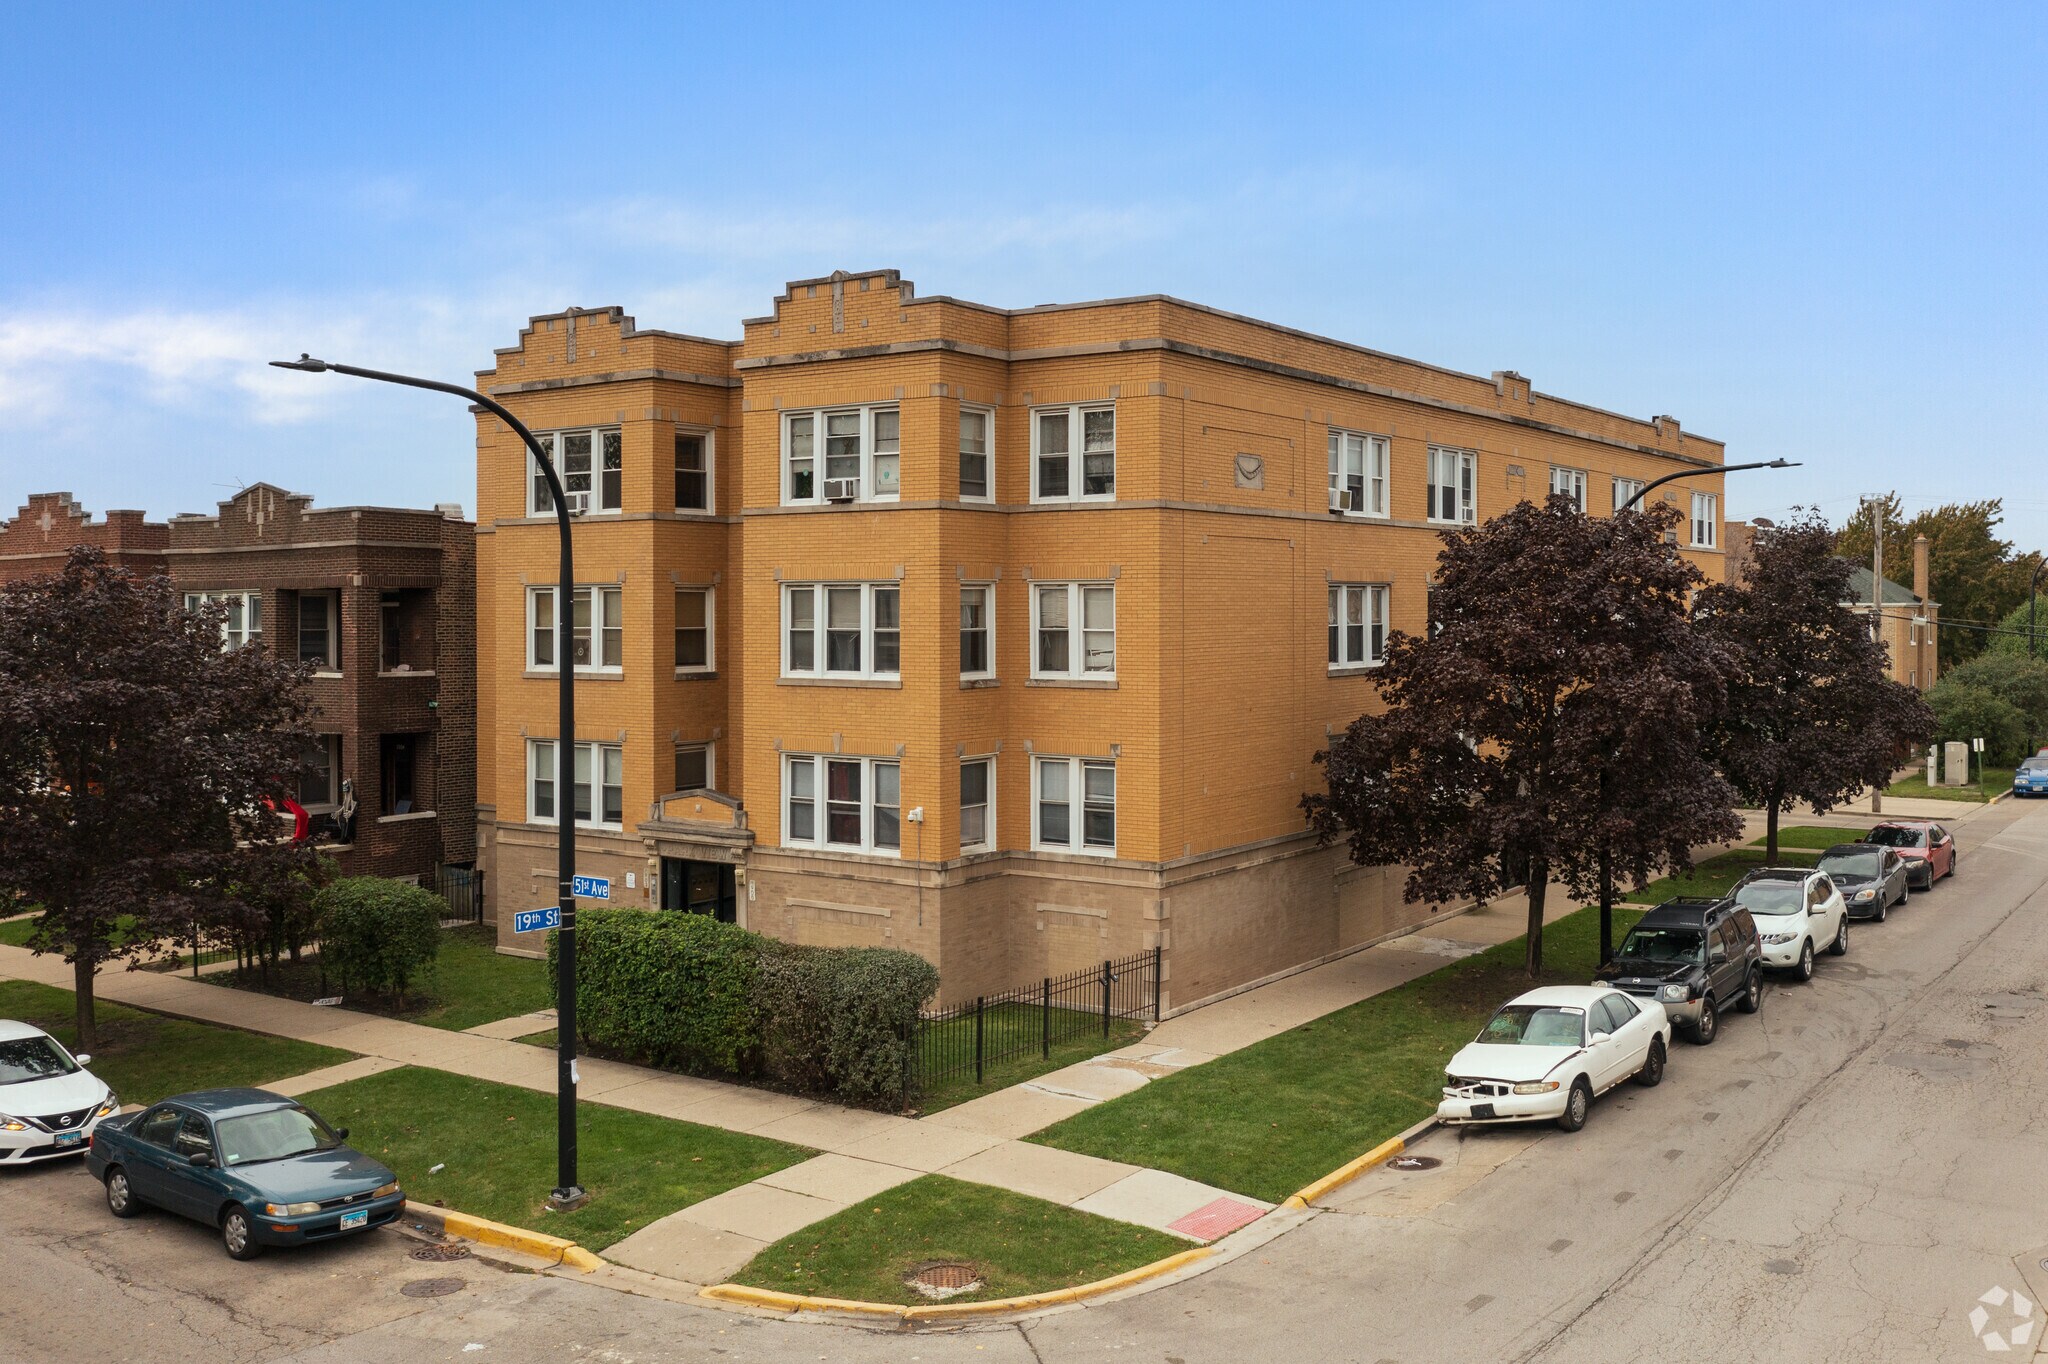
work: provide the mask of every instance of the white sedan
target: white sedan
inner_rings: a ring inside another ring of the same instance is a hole
[[[1661,1004],[1602,987],[1556,986],[1529,991],[1499,1008],[1474,1041],[1459,1051],[1450,1063],[1437,1117],[1445,1125],[1471,1125],[1552,1119],[1567,1132],[1583,1127],[1593,1098],[1629,1078],[1651,1087],[1662,1080],[1673,1028]]]
[[[119,1110],[119,1101],[110,1088],[84,1068],[90,1055],[73,1056],[50,1035],[28,1024],[0,1018],[0,1167],[30,1163],[50,1158],[83,1154],[98,1123]]]

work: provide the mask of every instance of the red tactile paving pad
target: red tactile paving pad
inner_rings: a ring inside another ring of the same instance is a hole
[[[1265,1214],[1263,1209],[1229,1198],[1220,1198],[1169,1224],[1168,1230],[1205,1241],[1211,1241],[1247,1225]]]

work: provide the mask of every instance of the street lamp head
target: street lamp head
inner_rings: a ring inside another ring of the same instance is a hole
[[[274,367],[311,372],[327,372],[330,367],[327,362],[312,357],[303,352],[297,361],[274,361],[269,363]]]
[[[1793,462],[1780,457],[1769,462],[1765,467],[1776,469],[1792,467],[1799,467],[1798,462]]]

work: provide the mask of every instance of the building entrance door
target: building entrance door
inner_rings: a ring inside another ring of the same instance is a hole
[[[662,909],[711,915],[722,922],[736,922],[736,882],[734,865],[729,864],[663,857],[661,861],[661,890],[660,905]]]

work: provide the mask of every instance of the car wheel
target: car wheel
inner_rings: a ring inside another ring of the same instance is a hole
[[[1591,1086],[1583,1076],[1574,1081],[1564,1111],[1556,1120],[1558,1127],[1567,1132],[1576,1132],[1584,1126],[1590,1107],[1592,1097]]]
[[[1743,994],[1738,1002],[1738,1006],[1744,1013],[1753,1014],[1759,1012],[1763,990],[1762,972],[1758,969],[1752,969],[1747,978]]]
[[[1847,954],[1848,946],[1847,917],[1845,913],[1838,926],[1838,931],[1828,949],[1830,954],[1839,957]]]
[[[221,1230],[224,1247],[231,1258],[241,1261],[252,1260],[262,1254],[263,1246],[256,1238],[253,1220],[245,1209],[239,1205],[231,1205],[222,1217]]]
[[[1666,1061],[1666,1050],[1663,1038],[1653,1038],[1645,1063],[1634,1078],[1638,1084],[1644,1087],[1655,1087],[1663,1080]]]
[[[1718,1011],[1716,1002],[1710,994],[1702,1000],[1700,1020],[1690,1029],[1690,1040],[1696,1045],[1703,1046],[1712,1044],[1718,1035]]]
[[[112,1166],[105,1176],[105,1187],[107,1202],[110,1212],[118,1218],[132,1218],[139,1214],[143,1206],[133,1191],[125,1171],[120,1166]]]
[[[1810,939],[1803,944],[1800,957],[1794,969],[1795,977],[1802,982],[1811,982],[1814,974],[1815,950]]]
[[[1888,899],[1880,897],[1874,917],[1875,922],[1883,923],[1888,916],[1890,904]]]
[[[1901,893],[1897,903],[1903,908],[1910,900],[1911,892],[1911,882],[1909,877],[1902,881]]]
[[[1959,859],[1952,854],[1949,867],[1946,873],[1946,877],[1953,878],[1957,873]]]

